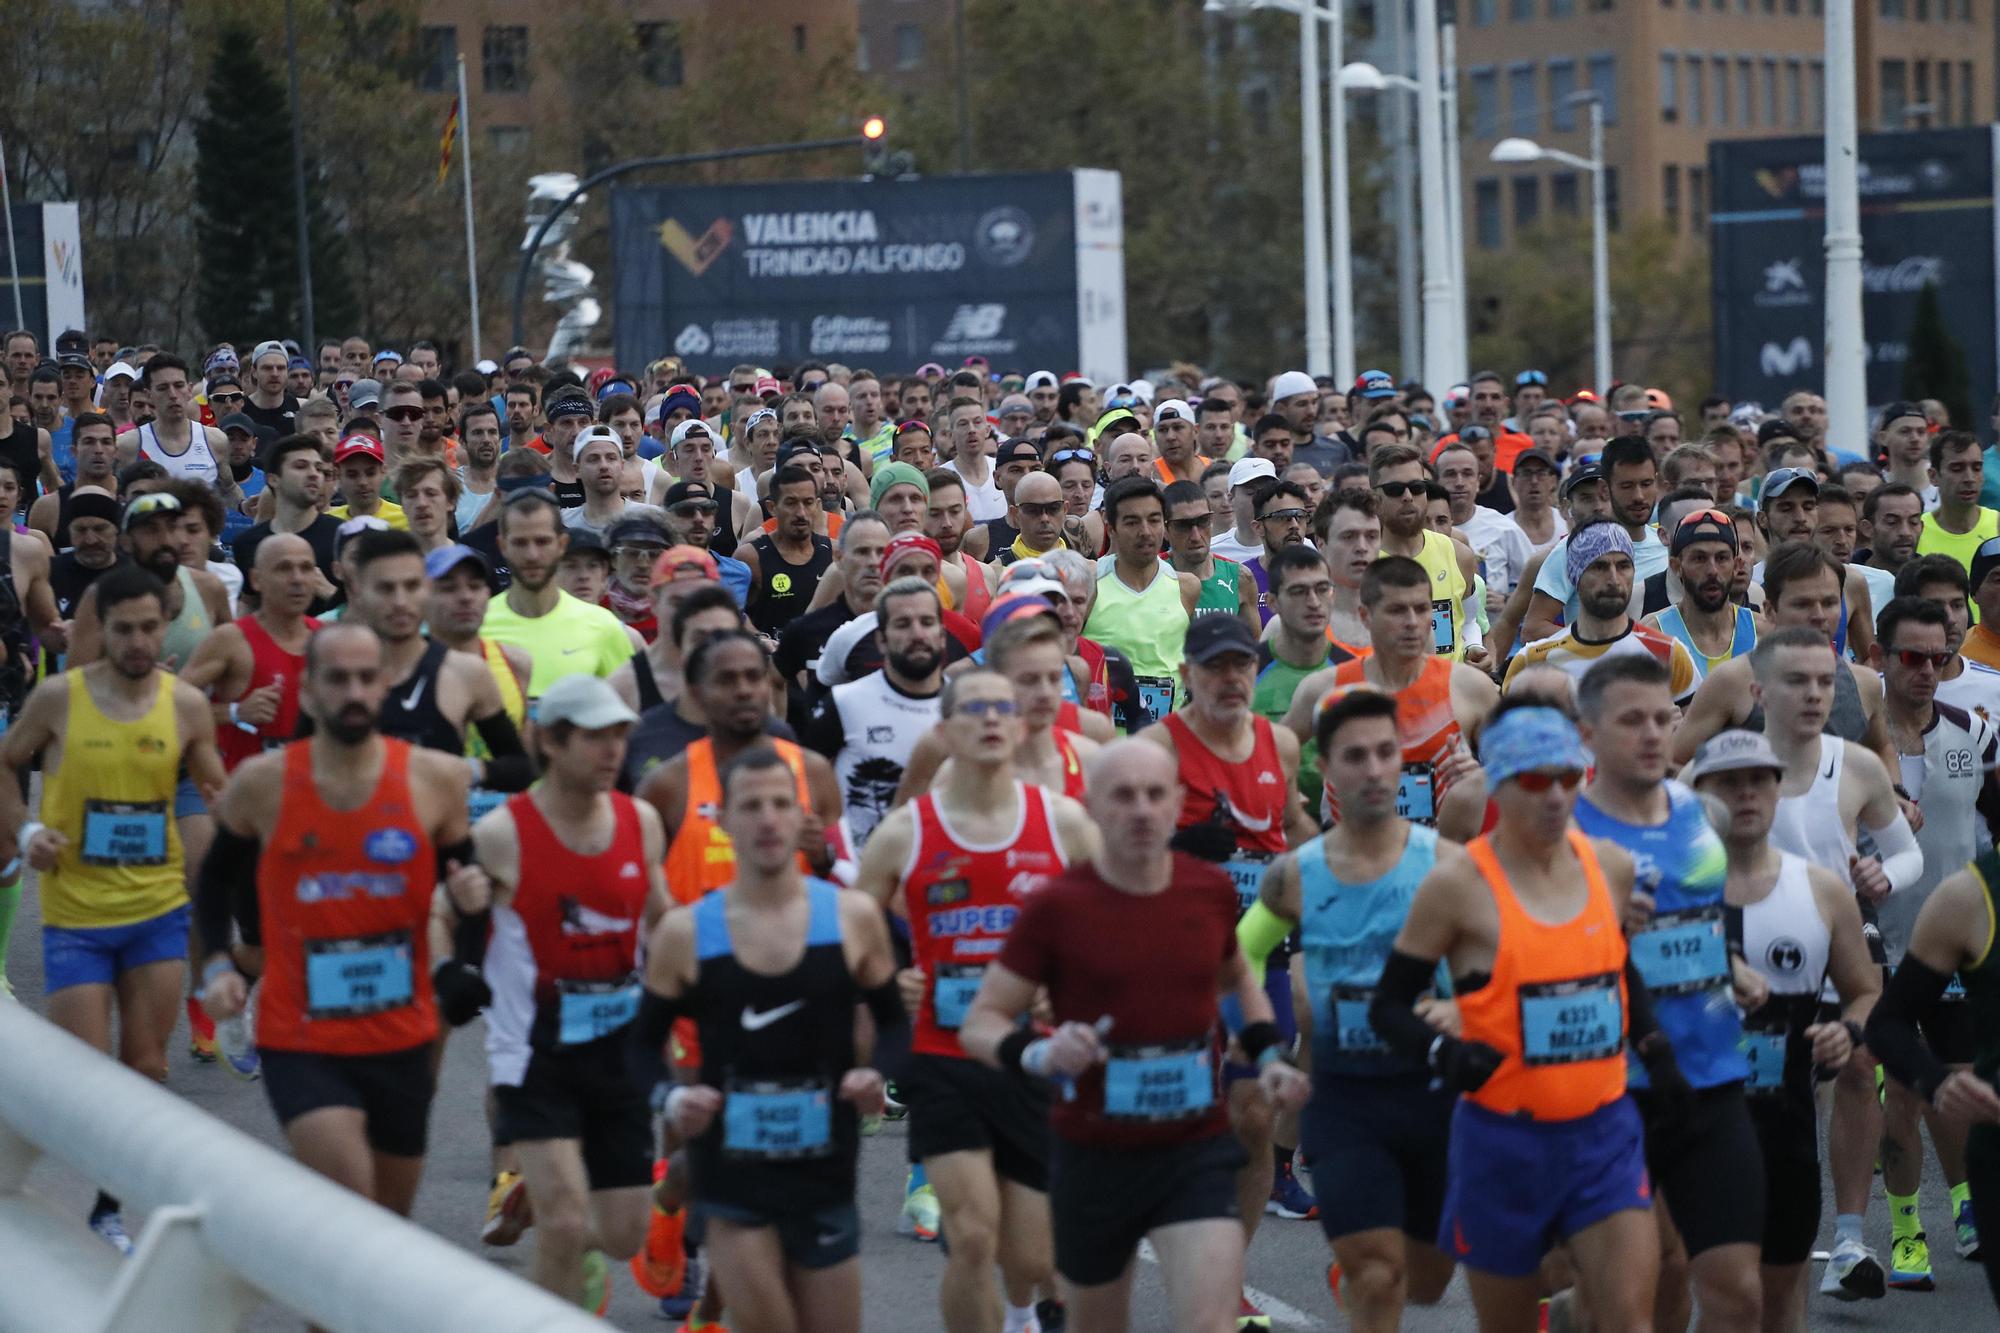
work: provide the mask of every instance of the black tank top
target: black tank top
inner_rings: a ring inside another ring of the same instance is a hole
[[[781,555],[772,534],[760,534],[751,544],[757,554],[760,579],[757,595],[748,608],[748,616],[753,625],[763,633],[775,636],[781,627],[804,614],[811,602],[819,582],[833,561],[832,543],[826,538],[814,535],[811,559],[803,564],[792,564]]]
[[[464,736],[441,712],[438,705],[438,677],[449,650],[442,642],[431,642],[409,675],[390,690],[382,705],[377,728],[381,734],[421,747],[454,754],[463,753]]]
[[[733,513],[733,504],[736,492],[733,486],[712,485],[711,492],[717,504],[717,526],[709,542],[709,549],[716,554],[733,557],[741,542],[734,528]]]
[[[713,891],[695,904],[697,971],[695,985],[682,999],[683,1009],[697,1022],[702,1058],[701,1081],[724,1092],[724,1108],[708,1132],[689,1145],[699,1198],[792,1216],[852,1202],[858,1153],[858,1118],[854,1106],[836,1097],[841,1077],[855,1065],[854,1010],[862,995],[842,952],[837,887],[813,878],[806,887],[810,908],[804,951],[796,967],[779,977],[750,972],[736,960],[727,920],[725,891]]]
[[[646,649],[634,653],[632,659],[636,694],[638,701],[638,711],[642,714],[665,701],[659,687]]]

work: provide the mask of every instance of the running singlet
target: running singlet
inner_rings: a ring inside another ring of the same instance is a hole
[[[1313,1069],[1335,1075],[1372,1077],[1421,1073],[1423,1063],[1392,1053],[1373,1029],[1367,1014],[1376,986],[1419,884],[1435,863],[1437,835],[1434,829],[1409,824],[1403,854],[1387,874],[1358,884],[1337,881],[1326,863],[1323,834],[1296,849],[1301,891],[1300,950],[1313,1018]]]
[[[1939,883],[1974,859],[1986,824],[1978,807],[2000,755],[2000,739],[1991,723],[1938,699],[1922,736],[1922,754],[1901,756],[1901,784],[1925,816],[1915,838],[1923,856],[1923,870],[1916,880],[1876,904],[1877,919],[1890,966],[1901,963],[1918,913]]]
[[[917,830],[902,879],[914,963],[927,974],[927,993],[914,1019],[912,1050],[918,1054],[964,1058],[957,1034],[988,965],[998,955],[1024,899],[1045,877],[1066,867],[1044,788],[1015,782],[1019,818],[1011,836],[991,846],[975,845],[954,832],[931,794],[920,795],[912,804]]]
[[[1778,850],[1798,854],[1810,862],[1836,874],[1846,886],[1852,887],[1850,862],[1856,850],[1840,815],[1839,797],[1846,744],[1838,739],[1822,736],[1815,778],[1806,792],[1796,796],[1780,795],[1767,839]],[[1836,671],[1836,679],[1847,673]]]
[[[1422,532],[1423,547],[1415,558],[1430,576],[1432,587],[1432,613],[1433,651],[1453,661],[1462,659],[1464,651],[1463,605],[1471,590],[1458,563],[1455,544],[1450,536],[1427,529]]]
[[[459,729],[446,718],[438,706],[439,676],[449,650],[441,641],[430,641],[409,674],[387,691],[378,715],[377,728],[382,734],[425,748],[453,754],[463,753],[465,741]]]
[[[1201,592],[1195,608],[1196,615],[1212,612],[1237,614],[1242,610],[1238,585],[1243,570],[1236,562],[1220,557],[1213,557],[1213,573],[1201,582]]]
[[[1584,794],[1576,803],[1573,822],[1586,835],[1612,841],[1633,855],[1636,890],[1654,897],[1654,914],[1644,929],[1630,936],[1628,948],[1653,1000],[1659,1026],[1671,1040],[1680,1068],[1693,1088],[1706,1088],[1746,1079],[1749,1073],[1740,1050],[1741,1026],[1730,994],[1731,974],[1723,901],[1728,857],[1693,790],[1670,779],[1665,784],[1669,807],[1666,819],[1658,825],[1634,825],[1605,813]],[[1646,1070],[1633,1058],[1627,1073],[1631,1087],[1648,1086]]]
[[[521,876],[510,903],[494,904],[492,934],[482,968],[494,995],[487,1012],[486,1041],[494,1084],[519,1085],[534,1051],[568,1050],[621,1035],[637,1013],[640,997],[639,957],[648,884],[641,822],[633,799],[617,792],[607,793],[614,813],[614,835],[605,850],[587,857],[570,849],[550,825],[528,792],[507,799],[518,838]]]
[[[1396,694],[1397,724],[1403,750],[1403,766],[1398,789],[1397,816],[1434,828],[1439,803],[1448,788],[1437,785],[1435,769],[1463,740],[1453,707],[1451,691],[1452,661],[1443,657],[1426,658],[1417,678]],[[1366,659],[1355,659],[1336,666],[1335,690],[1367,685]],[[1338,804],[1330,785],[1323,792],[1322,810],[1329,823],[1338,822]]]
[[[1766,1003],[1742,1019],[1742,1048],[1747,1068],[1744,1092],[1755,1102],[1781,1103],[1811,1124],[1814,1081],[1813,1060],[1803,1031],[1817,1020],[1829,964],[1832,937],[1815,899],[1805,858],[1783,851],[1775,883],[1765,898],[1742,907],[1744,958],[1766,978],[1771,994]]]
[[[1329,637],[1324,657],[1314,666],[1301,668],[1276,657],[1271,640],[1267,639],[1258,644],[1259,668],[1251,704],[1253,712],[1276,723],[1282,721],[1299,687],[1307,677],[1327,666],[1351,660],[1355,655]],[[1297,786],[1310,804],[1322,791],[1323,777],[1317,764],[1317,745],[1302,745]]]
[[[1241,909],[1247,910],[1258,896],[1265,867],[1272,858],[1286,850],[1285,816],[1290,794],[1285,781],[1271,722],[1253,714],[1253,749],[1247,761],[1228,763],[1214,754],[1177,712],[1163,719],[1178,754],[1178,779],[1185,793],[1177,826],[1184,828],[1213,822],[1231,830],[1237,851],[1224,866],[1237,892]]]
[[[882,670],[834,687],[828,705],[837,711],[843,742],[833,760],[849,822],[857,846],[863,845],[877,823],[887,814],[919,737],[939,720],[939,695],[909,696],[896,689]]]
[[[697,1025],[701,1050],[700,1081],[723,1092],[723,1106],[708,1131],[688,1144],[696,1191],[704,1201],[796,1216],[852,1203],[858,1153],[858,1115],[853,1105],[836,1097],[842,1076],[856,1065],[855,1010],[862,994],[844,958],[837,887],[812,877],[804,886],[809,908],[803,952],[797,964],[781,976],[753,972],[736,959],[725,892],[716,890],[694,905],[696,980],[680,1003]]]
[[[687,746],[687,797],[676,832],[667,849],[664,872],[670,894],[678,903],[692,903],[708,892],[725,886],[734,879],[735,861],[732,839],[715,822],[722,795],[718,768],[715,762],[712,740],[705,736]],[[798,745],[772,737],[768,742],[794,773],[798,800],[804,809],[812,809],[811,794]],[[796,858],[801,872],[810,874],[810,867],[803,853]]]
[[[180,609],[167,623],[160,653],[159,662],[170,670],[176,671],[191,659],[195,651],[214,627],[192,572],[183,566],[176,570],[181,603]]]
[[[271,721],[248,731],[237,725],[225,724],[217,727],[217,743],[226,771],[232,771],[245,760],[269,748],[283,744],[297,735],[300,712],[299,687],[304,668],[304,653],[291,654],[275,642],[254,614],[235,620],[252,653],[253,667],[245,695],[282,680],[277,712]],[[303,622],[309,634],[320,628],[320,621],[307,616]]]
[[[1125,654],[1136,677],[1144,714],[1155,722],[1171,711],[1177,670],[1181,662],[1190,618],[1181,600],[1181,587],[1176,572],[1164,562],[1156,562],[1150,582],[1141,591],[1129,587],[1117,573],[1114,557],[1106,557],[1098,562],[1097,598],[1083,632],[1092,639],[1118,648]]]
[[[633,649],[621,623],[612,612],[560,592],[553,608],[542,617],[526,618],[511,609],[505,595],[496,595],[488,605],[482,628],[483,636],[501,643],[517,646],[529,653],[533,665],[528,694],[537,699],[553,683],[564,676],[585,673],[607,678],[631,657]]]
[[[821,579],[833,561],[833,547],[826,537],[813,535],[811,556],[802,564],[789,563],[781,554],[772,535],[760,534],[750,544],[756,553],[760,577],[759,594],[746,609],[749,619],[760,632],[774,636],[787,624],[804,614]]]
[[[257,888],[266,966],[255,1016],[260,1047],[341,1056],[374,1055],[406,1050],[435,1040],[439,1027],[432,993],[426,930],[438,877],[434,844],[416,816],[410,778],[411,746],[385,736],[380,777],[372,795],[354,811],[328,808],[313,778],[311,743],[294,743],[285,749],[285,789],[277,822],[261,851]]]
[[[1680,642],[1686,650],[1695,668],[1697,682],[1701,680],[1724,662],[1747,654],[1754,648],[1757,637],[1757,617],[1750,608],[1738,605],[1735,609],[1735,628],[1729,647],[1720,655],[1711,657],[1699,645],[1678,607],[1670,606],[1657,615],[1656,624],[1659,629]]]
[[[172,806],[182,750],[173,698],[174,678],[163,671],[156,675],[157,692],[149,710],[135,722],[108,719],[93,699],[82,667],[65,673],[68,700],[60,760],[45,775],[41,820],[67,837],[52,868],[40,878],[43,924],[66,928],[94,928],[129,924],[158,917],[186,903],[182,845]]]
[[[1483,1042],[1504,1055],[1498,1070],[1468,1100],[1496,1114],[1562,1122],[1587,1116],[1624,1095],[1626,1083],[1625,941],[1597,857],[1586,836],[1572,829],[1566,835],[1585,877],[1585,902],[1582,910],[1564,924],[1552,925],[1533,919],[1517,899],[1487,837],[1476,838],[1466,848],[1492,893],[1500,925],[1490,979],[1476,989],[1455,988],[1463,1040]]]
[[[1085,791],[1083,764],[1075,748],[1067,739],[1059,721],[1058,727],[1053,734],[1053,740],[1062,761],[1063,775],[1062,795],[1079,801],[1083,799]],[[1062,707],[1073,709],[1074,705],[1066,704]]]
[[[189,443],[180,453],[169,452],[160,440],[156,423],[149,422],[136,428],[139,455],[158,464],[176,478],[202,481],[212,487],[216,485],[218,470],[217,461],[209,443],[203,423],[190,418],[187,423],[189,431]]]

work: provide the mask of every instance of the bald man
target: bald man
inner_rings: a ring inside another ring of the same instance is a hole
[[[220,625],[204,638],[180,673],[182,679],[210,695],[217,716],[218,746],[230,771],[250,756],[294,737],[298,715],[298,692],[306,643],[319,622],[305,615],[319,578],[313,547],[300,535],[275,533],[258,545],[250,580],[260,597],[257,612]]]
[[[1029,473],[1018,482],[1008,512],[1008,521],[1020,534],[1015,542],[994,555],[1000,564],[1010,564],[1019,559],[1036,557],[1065,546],[1063,538],[1063,498],[1060,484],[1051,473],[1038,471]]]

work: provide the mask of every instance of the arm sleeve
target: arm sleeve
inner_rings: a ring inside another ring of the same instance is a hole
[[[844,728],[839,707],[831,692],[822,696],[813,707],[800,734],[800,743],[809,749],[816,751],[831,762],[845,746]]]
[[[634,1082],[643,1089],[672,1078],[663,1053],[679,1010],[678,1004],[648,989],[643,989],[638,1014],[630,1026],[627,1049],[627,1065]]]
[[[1290,934],[1294,926],[1259,900],[1246,911],[1236,924],[1236,936],[1239,946],[1259,985],[1264,981],[1267,958]]]
[[[254,888],[261,849],[260,839],[244,837],[218,824],[212,843],[200,869],[193,912],[203,944],[211,951],[228,951],[232,940],[232,921],[247,905],[254,918],[256,900]],[[245,937],[260,933],[253,918],[244,920]],[[252,886],[250,894],[239,897],[237,887],[246,884]]]
[[[1393,949],[1376,987],[1369,1011],[1370,1025],[1391,1049],[1402,1055],[1421,1061],[1427,1060],[1433,1042],[1438,1034],[1414,1011],[1413,1006],[1426,989],[1433,985],[1438,963],[1420,959]]]
[[[911,1050],[911,1026],[893,974],[887,981],[864,992],[864,999],[876,1027],[876,1039],[871,1066],[888,1078],[893,1079],[905,1074]]]
[[[1890,881],[1892,892],[1903,890],[1916,882],[1922,875],[1924,867],[1923,853],[1906,818],[1899,810],[1891,822],[1885,826],[1868,830],[1875,842],[1884,872]]]
[[[1623,971],[1626,985],[1627,1031],[1628,1045],[1635,1048],[1648,1037],[1659,1030],[1649,991],[1629,954]]]
[[[1912,1088],[1928,1103],[1950,1071],[1934,1056],[1920,1036],[1916,1024],[1934,1007],[1950,979],[1917,959],[1907,955],[1892,976],[1882,998],[1871,1013],[1865,1032],[1868,1049],[1878,1055],[1890,1076]]]

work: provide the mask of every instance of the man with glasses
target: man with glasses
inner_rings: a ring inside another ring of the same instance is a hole
[[[1034,406],[1025,393],[1016,390],[1006,392],[1000,400],[997,414],[1000,433],[1009,440],[1025,438],[1035,423]]]
[[[1049,472],[1030,471],[1016,483],[1009,511],[1009,525],[1018,530],[1012,542],[999,550],[995,559],[1001,565],[1009,565],[1018,560],[1036,558],[1068,545],[1064,535],[1065,500],[1061,483]]]
[[[1470,549],[1451,537],[1431,530],[1426,522],[1429,478],[1419,454],[1413,447],[1398,445],[1378,449],[1368,462],[1383,529],[1382,554],[1407,556],[1425,569],[1432,586],[1432,651],[1453,661],[1462,661],[1484,670],[1492,660],[1485,649],[1470,642],[1466,625],[1476,608],[1466,606],[1475,586],[1477,561]]]
[[[1258,588],[1241,564],[1212,556],[1209,538],[1210,519],[1207,498],[1193,482],[1176,482],[1164,489],[1169,562],[1176,571],[1192,575],[1201,580],[1202,594],[1194,613],[1221,612],[1241,617],[1252,629],[1261,629],[1263,621],[1258,614]]]
[[[1242,568],[1255,583],[1259,627],[1268,624],[1275,612],[1271,602],[1265,559],[1268,553],[1307,540],[1312,510],[1305,488],[1295,482],[1281,479],[1259,489],[1254,505],[1260,550],[1243,562]]]
[[[227,439],[220,430],[204,425],[191,414],[192,388],[186,363],[170,353],[160,353],[147,362],[140,381],[150,394],[157,415],[152,422],[122,434],[118,440],[120,469],[129,466],[142,456],[162,466],[173,476],[199,480],[216,487],[226,504],[240,502],[240,493],[220,462],[227,456]],[[52,461],[46,468],[47,489],[57,489]]]
[[[973,526],[966,535],[963,545],[967,554],[981,560],[994,561],[1011,547],[1021,533],[1014,508],[1018,486],[1025,477],[1039,470],[1041,463],[1041,452],[1031,441],[1024,439],[1005,439],[1000,442],[993,457],[993,481],[1008,508],[1005,514]]]
[[[1231,464],[1227,477],[1227,491],[1234,522],[1228,530],[1212,538],[1211,549],[1216,556],[1241,564],[1261,554],[1263,550],[1262,538],[1256,522],[1258,504],[1266,490],[1276,484],[1276,469],[1269,459],[1259,456],[1246,456]]]
[[[682,544],[709,551],[715,558],[721,582],[737,599],[739,606],[744,605],[750,593],[752,578],[750,567],[742,560],[720,553],[717,528],[720,505],[711,486],[703,481],[678,481],[667,489],[663,497],[666,520]],[[627,514],[651,507],[627,505]]]
[[[420,453],[420,438],[429,419],[419,385],[409,381],[391,381],[383,386],[382,403],[375,415],[379,425],[386,465],[392,470]]]

